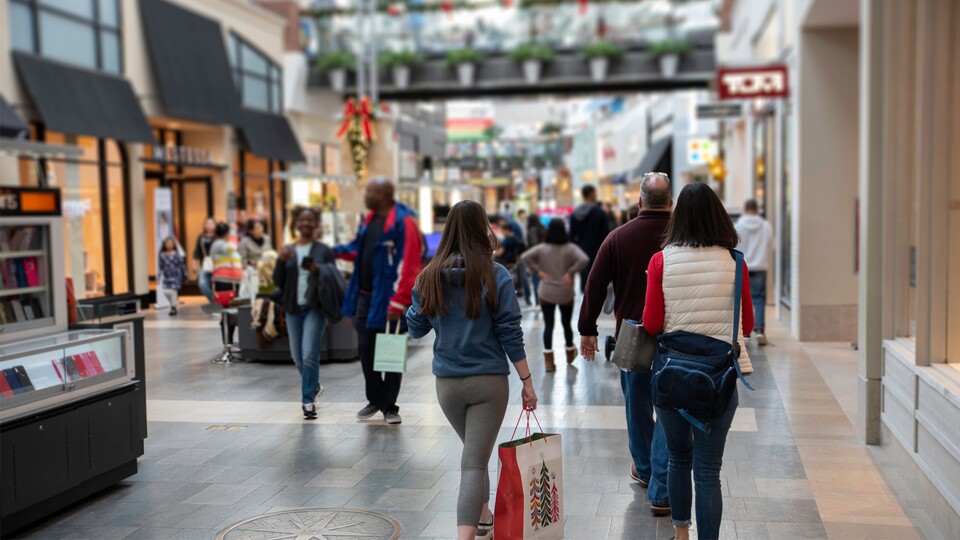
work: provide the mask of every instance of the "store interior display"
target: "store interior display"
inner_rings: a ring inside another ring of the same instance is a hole
[[[49,258],[48,242],[49,235],[47,226],[35,225],[11,225],[0,227],[0,324],[5,328],[10,325],[52,317],[48,264]]]

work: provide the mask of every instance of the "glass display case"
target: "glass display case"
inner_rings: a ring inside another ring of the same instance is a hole
[[[80,330],[10,343],[5,341],[0,346],[0,420],[6,420],[58,405],[76,399],[92,395],[129,382],[134,376],[133,362],[128,351],[127,330]]]

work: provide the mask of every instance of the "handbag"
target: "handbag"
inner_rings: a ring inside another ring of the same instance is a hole
[[[647,373],[651,371],[654,357],[658,343],[656,337],[652,336],[645,331],[642,324],[632,320],[623,320],[612,356],[610,360],[623,371]]]
[[[399,334],[400,326],[400,321],[396,322],[396,331],[392,333],[377,334],[376,339],[376,345],[374,357],[374,371],[383,372],[405,373],[407,362],[407,348],[408,334]]]
[[[212,258],[207,251],[207,249],[201,240],[201,248],[203,255],[201,266],[201,271],[205,273],[212,273],[215,268],[214,262]]]
[[[707,336],[684,331],[675,331],[658,337],[654,374],[651,379],[651,395],[653,403],[657,407],[674,409],[693,426],[705,432],[710,432],[710,424],[700,419],[720,416],[726,409],[736,389],[737,378],[750,390],[755,390],[745,379],[739,364],[740,349],[738,342],[741,303],[743,254],[735,250],[730,250],[735,260],[734,309],[732,339],[730,343]]]
[[[564,530],[562,440],[559,434],[543,433],[537,420],[538,433],[531,433],[530,416],[536,417],[533,411],[522,411],[510,441],[500,444],[498,448],[500,471],[494,517],[495,537],[499,540],[516,540],[525,539],[550,540],[563,538]],[[527,420],[526,436],[519,439],[514,438],[525,413]]]

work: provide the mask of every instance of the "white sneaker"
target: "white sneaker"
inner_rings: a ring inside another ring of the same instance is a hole
[[[760,332],[761,333],[757,333],[757,344],[760,346],[766,346],[768,343],[764,333]]]

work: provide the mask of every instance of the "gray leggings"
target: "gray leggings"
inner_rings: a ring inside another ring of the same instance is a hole
[[[461,479],[457,510],[457,526],[478,526],[483,504],[489,501],[490,489],[488,465],[507,408],[509,392],[509,383],[506,375],[480,375],[460,378],[437,377],[436,384],[439,403],[446,417],[464,444],[461,461]]]

